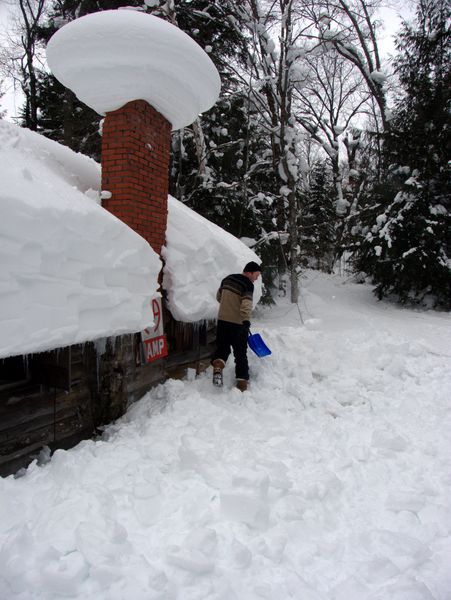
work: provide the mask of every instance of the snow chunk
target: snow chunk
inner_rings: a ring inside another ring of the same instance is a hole
[[[400,452],[405,451],[407,447],[407,443],[405,439],[398,435],[392,434],[390,432],[383,430],[377,430],[373,432],[372,439],[372,445],[380,449],[385,450]]]
[[[380,71],[375,70],[371,72],[370,76],[372,80],[376,83],[380,85],[384,84],[387,78],[387,77],[384,73]]]
[[[2,210],[0,227],[0,357],[42,351],[108,336],[140,331],[152,323],[152,314],[149,304],[156,291],[161,263],[158,256],[144,239],[84,194],[100,187],[100,168],[94,161],[30,131],[0,120],[0,203]]]
[[[396,512],[405,511],[410,511],[416,513],[420,512],[425,505],[425,499],[414,490],[397,490],[396,493],[389,494],[386,500],[385,505],[388,509]]]
[[[193,211],[169,195],[168,202],[168,223],[166,235],[166,246],[161,250],[165,262],[163,282],[163,287],[168,293],[168,306],[175,319],[185,322],[193,322],[205,319],[216,319],[218,306],[216,299],[216,293],[222,278],[233,272],[241,272],[246,263],[250,261],[261,262],[256,254],[238,239]],[[255,305],[261,297],[261,278],[255,284],[254,301]]]
[[[332,40],[339,41],[343,36],[343,32],[339,30],[333,29],[335,30],[329,29],[328,29],[324,31],[323,30],[322,35],[325,40]]]
[[[448,213],[447,212],[446,208],[442,205],[440,204],[436,204],[438,205],[431,206],[429,210],[432,215],[445,215]]]
[[[321,12],[319,16],[318,17],[318,21],[325,25],[325,26],[329,26],[332,21],[331,17],[330,17],[329,13],[325,12]]]
[[[53,74],[67,87],[73,90],[80,100],[102,115],[120,108],[130,101],[141,99],[147,101],[171,123],[174,130],[191,124],[200,113],[210,108],[218,99],[220,88],[219,74],[211,60],[198,44],[178,28],[162,19],[142,12],[108,10],[87,15],[69,23],[56,32],[47,45],[47,59]]]
[[[80,584],[85,580],[88,575],[88,566],[82,555],[78,552],[73,552],[65,556],[59,556],[55,550],[53,557],[51,552],[47,552],[45,567],[44,565],[41,574],[41,579],[45,587],[59,597],[77,596]]]
[[[405,181],[405,185],[410,186],[416,187],[420,187],[416,177],[412,176]]]
[[[214,563],[199,550],[189,550],[183,549],[177,546],[173,546],[168,550],[167,557],[168,563],[186,571],[199,575],[207,574],[213,571],[214,567]]]

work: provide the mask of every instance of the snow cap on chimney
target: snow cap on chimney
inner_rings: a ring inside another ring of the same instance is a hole
[[[102,115],[118,109],[133,100],[145,100],[167,119],[175,130],[191,124],[201,113],[209,109],[217,100],[220,90],[220,80],[218,72],[210,58],[196,42],[177,27],[155,16],[132,10],[108,10],[86,15],[65,25],[54,34],[47,45],[47,57],[50,68],[57,79],[64,85],[73,91],[80,100]]]

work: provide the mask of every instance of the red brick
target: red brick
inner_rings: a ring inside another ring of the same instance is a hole
[[[161,252],[161,247],[165,242],[165,234],[167,219],[168,174],[171,137],[171,124],[144,100],[138,100],[129,103],[120,109],[107,114],[103,127],[102,146],[102,189],[112,192],[112,198],[103,201],[103,206],[133,228],[149,242],[157,253]]]

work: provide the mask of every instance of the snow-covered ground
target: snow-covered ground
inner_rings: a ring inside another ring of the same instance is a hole
[[[83,442],[70,451],[57,451],[48,465],[31,465],[24,477],[0,479],[0,598],[44,600],[69,597],[90,600],[445,600],[451,597],[451,509],[450,396],[451,320],[448,314],[404,310],[374,300],[368,287],[311,272],[302,282],[304,326],[295,307],[282,299],[276,308],[259,310],[253,323],[274,353],[263,360],[251,355],[252,389],[243,395],[233,388],[233,364],[227,364],[224,390],[212,389],[209,371],[196,379],[192,372],[185,381],[167,381],[133,406],[124,418],[107,428],[102,440]]]

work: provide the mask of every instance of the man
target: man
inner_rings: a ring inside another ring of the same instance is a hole
[[[245,265],[242,274],[232,274],[223,279],[217,294],[217,299],[220,304],[219,307],[217,329],[217,347],[212,360],[213,370],[213,384],[221,386],[223,382],[222,373],[232,348],[235,360],[235,371],[238,389],[243,392],[248,389],[249,371],[247,356],[247,340],[249,333],[251,312],[252,314],[254,283],[261,275],[261,268],[257,263],[252,261]]]

